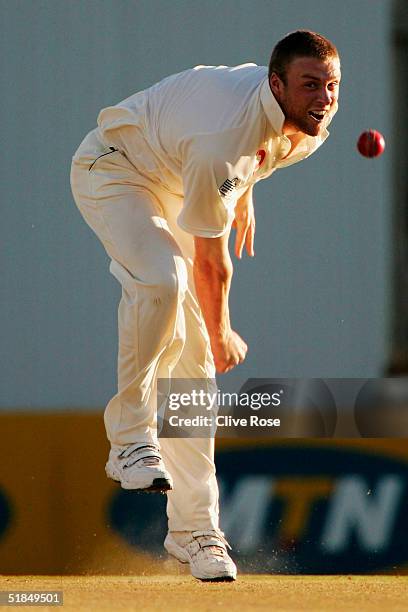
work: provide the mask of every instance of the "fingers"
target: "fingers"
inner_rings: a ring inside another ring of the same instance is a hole
[[[254,248],[255,226],[255,222],[253,219],[247,231],[245,241],[246,250],[249,256],[254,257],[255,255]]]
[[[236,235],[235,250],[235,254],[239,260],[242,256],[242,252],[246,237],[247,229],[242,223],[238,222],[236,224],[236,228],[237,233]]]
[[[233,369],[235,367],[241,364],[245,359],[245,355],[243,355],[239,357],[235,357],[234,359],[229,359],[228,361],[222,360],[224,361],[219,361],[215,360],[215,364],[216,370],[219,373],[226,373]]]
[[[242,346],[240,347],[239,356],[239,363],[241,363],[245,360],[248,348],[246,344],[243,342],[242,341]]]
[[[242,258],[242,253],[244,245],[249,256],[253,257],[255,255],[254,250],[255,221],[253,218],[251,219],[246,218],[246,219],[241,221],[239,220],[235,222],[236,232],[237,230],[235,245],[235,254],[239,260]]]
[[[226,373],[230,371],[239,364],[238,363],[234,364],[228,363],[224,363],[222,364],[215,364],[216,370],[216,372],[221,374]]]
[[[221,342],[217,341],[211,345],[215,365],[217,373],[226,373],[244,361],[247,353],[248,347],[245,341],[235,331],[231,330],[227,338]]]
[[[217,373],[227,373],[235,367],[241,364],[245,360],[248,348],[247,344],[240,338],[236,345],[236,349],[234,353],[229,355],[228,359],[223,359],[219,360],[215,358],[215,365]]]

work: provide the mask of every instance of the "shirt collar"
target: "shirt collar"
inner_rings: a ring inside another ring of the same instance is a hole
[[[279,104],[271,91],[268,75],[261,84],[260,97],[263,109],[271,126],[276,134],[283,137],[282,129],[285,120],[285,116]],[[309,149],[314,149],[325,141],[329,134],[329,133],[325,127],[320,136],[315,137],[311,136],[304,136]],[[327,125],[331,122],[331,117],[327,124]]]
[[[278,135],[283,135],[282,132],[285,116],[270,88],[269,79],[267,76],[262,83],[261,86],[260,96],[262,105],[267,118],[273,129]]]

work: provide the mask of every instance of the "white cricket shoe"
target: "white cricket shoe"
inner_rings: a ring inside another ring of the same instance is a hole
[[[209,530],[204,531],[182,532],[169,532],[164,542],[164,546],[168,553],[177,558],[181,563],[189,563],[191,572],[194,577],[203,581],[232,581],[236,579],[237,569],[235,564],[228,554],[227,547],[231,548],[225,538],[221,531]]]
[[[172,489],[172,479],[165,467],[161,456],[158,447],[152,444],[145,444],[137,443],[128,446],[118,447],[110,451],[109,458],[105,468],[107,476],[121,484],[122,488],[129,490],[136,490],[148,492],[163,492]]]

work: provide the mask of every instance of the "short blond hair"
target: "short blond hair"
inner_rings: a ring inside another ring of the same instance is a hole
[[[298,30],[288,34],[276,44],[271,56],[269,64],[269,77],[275,72],[286,84],[286,71],[288,66],[294,58],[301,57],[311,57],[323,60],[333,57],[339,57],[337,49],[332,42],[320,34],[307,30]]]

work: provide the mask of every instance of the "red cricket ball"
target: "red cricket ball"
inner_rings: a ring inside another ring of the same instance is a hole
[[[385,142],[384,138],[381,133],[375,130],[369,129],[371,130],[364,131],[360,136],[357,142],[357,147],[360,154],[364,156],[369,158],[376,157],[382,154],[385,148]]]

